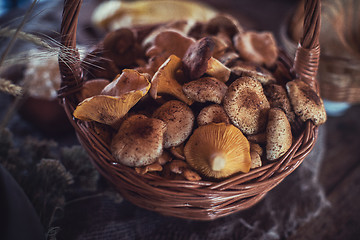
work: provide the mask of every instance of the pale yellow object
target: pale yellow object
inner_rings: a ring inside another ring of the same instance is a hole
[[[200,173],[208,177],[217,178],[222,178],[227,177],[238,172],[248,173],[251,166],[250,147],[249,142],[239,129],[234,126],[234,125],[222,123],[211,123],[209,124],[198,127],[190,137],[184,148],[184,152],[186,159],[190,166]]]
[[[157,24],[172,21],[181,20],[206,21],[214,17],[217,13],[215,10],[204,4],[190,1],[163,1],[159,0],[149,1],[135,1],[131,2],[119,1],[114,0],[101,3],[95,10],[92,16],[92,22],[97,26],[111,31],[123,27],[128,27],[138,25]]]

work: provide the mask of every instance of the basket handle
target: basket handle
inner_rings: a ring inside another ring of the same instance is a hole
[[[58,92],[59,97],[63,97],[71,94],[77,91],[81,86],[83,73],[80,65],[79,54],[76,48],[76,36],[77,22],[82,2],[82,0],[64,0],[64,6],[61,27],[61,43],[63,47],[61,47],[59,57],[59,64],[62,81],[61,86]],[[300,41],[295,56],[293,68],[303,80],[310,84],[318,92],[316,77],[319,62],[320,54],[319,36],[320,32],[320,12],[321,14],[320,0],[306,0],[304,5],[305,9],[305,14],[303,32],[303,36]],[[64,60],[63,56],[66,56]]]
[[[317,83],[316,78],[320,57],[320,46],[319,42],[321,19],[321,5],[320,0],[306,0],[304,6],[304,16],[303,35],[299,42],[298,47],[296,51],[293,68],[298,75],[302,79],[310,85],[315,91],[319,92],[318,84]]]
[[[78,50],[76,48],[76,37],[77,23],[80,10],[82,2],[82,0],[64,0],[64,5],[60,33],[61,38],[60,40],[61,46],[59,56],[59,66],[61,77],[61,85],[57,95],[60,97],[64,97],[70,95],[78,90],[82,85],[83,76],[83,72],[80,63],[80,58]]]

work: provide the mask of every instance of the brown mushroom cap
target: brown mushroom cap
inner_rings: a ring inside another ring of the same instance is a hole
[[[149,87],[150,76],[148,74],[140,73],[138,71],[130,69],[124,69],[121,75],[119,75],[111,82],[106,86],[105,86],[101,92],[101,95],[118,96],[122,95],[129,92],[136,90],[140,90],[144,92],[146,92]]]
[[[85,81],[84,83],[79,94],[77,95],[79,101],[83,101],[85,99],[96,95],[100,95],[101,92],[105,86],[109,84],[109,81],[105,79],[91,79],[93,80]]]
[[[150,57],[151,68],[156,69],[160,67],[170,55],[174,55],[182,59],[187,50],[194,41],[192,38],[190,38],[175,30],[165,30],[167,31],[162,31],[157,34],[155,38],[152,46],[146,51],[146,56]]]
[[[271,84],[264,86],[264,92],[272,108],[278,108],[282,109],[285,113],[290,123],[293,123],[295,120],[295,114],[292,109],[292,107],[285,88],[280,85],[274,84]]]
[[[227,177],[238,172],[249,172],[251,163],[249,143],[239,129],[232,125],[227,125],[224,123],[217,124],[213,123],[207,125],[201,126],[196,129],[186,144],[184,150],[186,160],[189,164],[192,167],[200,173],[208,177],[221,178]]]
[[[236,19],[230,15],[226,14],[218,14],[218,15],[208,21],[205,26],[205,32],[211,35],[217,35],[220,33],[224,33],[228,36],[232,38],[232,37],[240,32],[244,32],[242,27]]]
[[[114,31],[108,32],[103,41],[104,49],[104,55],[109,58],[113,60],[117,66],[130,66],[134,64],[137,58],[143,58],[144,54],[143,50],[142,50],[140,45],[136,42],[136,37],[131,29],[126,28],[122,28]]]
[[[256,152],[261,156],[263,155],[263,150],[261,146],[259,144],[250,142],[250,151],[253,152],[253,151]]]
[[[222,101],[226,92],[228,87],[224,83],[220,81],[215,78],[209,77],[204,77],[187,83],[186,83],[182,86],[183,91],[187,97],[196,101],[199,102],[203,103],[208,101],[220,104]]]
[[[252,152],[250,153],[251,159],[251,167],[249,168],[254,169],[262,166],[261,156],[256,152]]]
[[[323,102],[323,101],[319,96],[308,84],[301,80],[297,79],[289,82],[285,85],[293,108],[296,115],[299,116],[302,121],[305,122],[310,119],[316,125],[320,125],[326,122],[327,117]]]
[[[197,120],[198,125],[200,126],[205,125],[211,123],[219,123],[224,122],[222,123],[230,124],[230,120],[222,106],[217,104],[213,104],[203,108],[198,115]]]
[[[238,33],[234,38],[234,44],[239,53],[241,57],[248,61],[259,64],[264,64],[269,67],[273,66],[278,56],[278,50],[276,42],[274,37],[271,32],[261,32],[247,31],[249,32]]]
[[[195,43],[191,44],[187,51],[182,59],[183,63],[183,67],[185,72],[191,80],[200,78],[206,71],[208,67],[208,61],[212,56],[215,44],[211,37],[205,37],[196,41]]]
[[[225,53],[217,59],[224,65],[228,67],[231,67],[231,64],[240,58],[240,56],[234,51],[230,51]]]
[[[266,150],[267,160],[275,160],[279,158],[285,154],[292,145],[292,136],[290,123],[289,123],[285,114],[281,109],[277,108],[271,108],[269,112],[268,122],[266,130],[267,134]]]
[[[176,146],[184,142],[190,135],[193,128],[194,122],[194,115],[191,109],[187,105],[182,102],[176,100],[172,100],[167,102],[161,106],[154,112],[152,117],[159,119],[165,122],[167,126],[167,130],[164,134],[164,148],[168,148],[174,146]]]
[[[248,77],[241,77],[236,80],[230,85],[226,94],[223,101],[224,108],[226,112],[233,124],[239,128],[243,133],[248,134],[255,134],[260,132],[264,130],[266,126],[267,116],[270,105],[263,91],[262,86],[260,82],[252,78]]]
[[[256,79],[261,82],[261,84],[265,86],[266,85],[277,82],[276,81],[276,80],[272,73],[266,69],[258,65],[253,63],[240,61],[236,61],[230,68],[232,73],[239,77],[243,76],[247,76],[252,77]]]
[[[148,118],[143,115],[134,115],[124,120],[118,131],[114,137],[111,144],[111,151],[114,157],[118,162],[131,167],[139,167],[151,164],[157,161],[157,160],[161,155],[163,151],[163,135],[166,129],[166,124],[162,121],[158,119]]]

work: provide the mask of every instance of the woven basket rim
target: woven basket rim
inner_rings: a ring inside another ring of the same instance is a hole
[[[67,115],[76,132],[79,141],[91,157],[91,161],[102,175],[109,180],[124,198],[141,207],[167,215],[188,219],[201,220],[210,220],[225,216],[252,206],[263,198],[267,192],[276,186],[298,167],[313,148],[317,137],[318,128],[311,121],[307,121],[288,152],[277,161],[252,170],[247,174],[237,174],[224,180],[214,181],[205,180],[195,181],[166,179],[153,174],[140,175],[134,169],[118,164],[113,164],[109,148],[101,138],[95,134],[92,128],[87,123],[73,118],[72,113],[76,106],[76,99],[74,94],[81,86],[82,77],[81,66],[72,63],[77,61],[71,61],[70,66],[59,59],[59,63],[62,74],[62,87],[59,91],[59,97]],[[295,58],[293,69],[303,79],[312,85],[316,92],[316,75],[319,58],[319,44],[318,40],[319,30],[320,0],[310,0],[305,7],[308,18],[304,21],[304,35],[298,50],[298,58]],[[77,20],[82,0],[65,0],[61,34],[63,44],[73,50],[73,56],[76,60],[78,56],[76,49],[76,32]],[[292,68],[292,61],[284,57],[283,62],[289,72]]]

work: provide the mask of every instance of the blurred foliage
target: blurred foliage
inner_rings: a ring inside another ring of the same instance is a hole
[[[55,212],[64,209],[68,197],[79,191],[84,191],[89,192],[97,190],[99,175],[95,168],[92,165],[87,154],[81,146],[61,147],[54,141],[50,140],[39,140],[29,136],[20,143],[15,145],[12,134],[7,128],[0,133],[0,162],[14,178],[25,192],[35,209],[45,229],[49,228],[57,216],[62,216]]]

